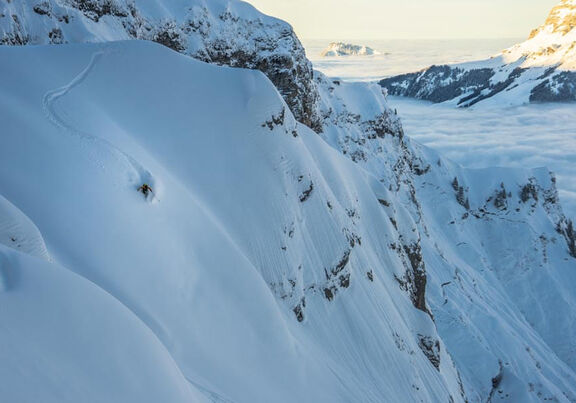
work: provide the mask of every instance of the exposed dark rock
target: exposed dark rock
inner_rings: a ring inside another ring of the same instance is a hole
[[[466,195],[465,188],[461,186],[460,185],[456,193],[456,198],[457,202],[467,210],[470,210],[470,207],[469,200]]]
[[[383,138],[389,136],[396,137],[403,140],[404,134],[403,128],[397,116],[390,110],[385,110],[374,119],[363,122],[364,130],[368,139]],[[361,119],[359,116],[357,120]]]
[[[560,232],[565,238],[568,245],[569,252],[572,257],[576,258],[576,232],[574,228],[573,220],[566,220],[564,229],[562,226]]]
[[[351,250],[347,250],[337,264],[329,270],[325,268],[324,270],[326,279],[326,283],[323,287],[325,299],[332,301],[339,288],[348,288],[350,285],[350,280],[351,276],[349,271],[345,270],[349,261]]]
[[[427,279],[425,267],[419,242],[416,242],[409,245],[402,245],[402,249],[409,262],[409,266],[402,278],[395,276],[401,288],[408,293],[415,308],[416,308],[432,316],[426,305],[426,291]],[[397,249],[396,245],[391,245],[392,249]]]
[[[39,3],[34,6],[33,9],[34,12],[40,15],[50,15],[51,9],[50,5],[48,2],[44,1],[44,2]]]
[[[101,17],[108,15],[119,17],[128,17],[129,13],[127,9],[113,0],[68,0],[69,5],[79,10],[88,18],[96,22],[98,22]]]
[[[452,183],[452,187],[454,190],[454,191],[458,192],[458,191],[460,187],[459,182],[457,178],[458,177],[455,177]]]
[[[152,40],[165,46],[177,52],[181,53],[185,51],[185,41],[183,37],[179,32],[177,25],[173,22],[166,22],[153,36]]]
[[[276,126],[281,126],[284,124],[285,120],[285,108],[282,108],[282,111],[277,115],[273,115],[270,120],[266,121],[262,126],[263,127],[268,127],[271,131],[272,129],[273,131]],[[296,134],[295,138],[297,136],[297,132]]]
[[[303,322],[304,318],[305,318],[304,313],[304,309],[306,306],[306,302],[304,297],[303,297],[298,304],[293,309],[293,311],[298,321],[299,322]]]
[[[347,228],[343,228],[345,229],[343,231],[349,243],[351,248],[353,248],[357,245],[361,245],[362,244],[362,240],[360,236],[359,236],[355,233]]]
[[[527,200],[533,199],[534,201],[538,201],[538,192],[535,186],[531,180],[531,182],[522,187],[520,194],[520,198],[523,203],[525,203],[529,201]]]
[[[13,24],[12,27],[12,31],[4,33],[2,37],[0,37],[0,45],[25,45],[30,43],[30,36],[26,33],[24,31],[21,25],[20,20],[17,15],[11,15],[12,20]]]
[[[308,189],[307,189],[301,194],[299,198],[300,202],[304,202],[309,199],[314,189],[314,185],[313,182],[310,182]]]
[[[374,281],[374,274],[372,270],[371,270],[366,273],[367,274],[367,278],[372,282]]]
[[[421,350],[436,369],[439,370],[441,361],[440,356],[440,342],[432,337],[418,334],[418,343]]]
[[[55,28],[49,33],[50,43],[55,44],[60,44],[64,43],[63,35],[61,29],[57,28]]]
[[[503,366],[502,361],[499,360],[499,370],[498,374],[491,379],[491,382],[492,386],[487,402],[491,402],[494,395],[497,391],[500,386],[503,379]]]
[[[324,291],[325,298],[329,301],[332,301],[334,297],[334,295],[333,288],[325,288]]]

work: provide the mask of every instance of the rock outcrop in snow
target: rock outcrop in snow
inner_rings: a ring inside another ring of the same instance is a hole
[[[148,42],[128,41],[112,43],[0,48],[0,76],[14,79],[0,81],[0,117],[3,133],[0,151],[0,188],[2,196],[29,218],[30,239],[45,240],[55,262],[36,271],[37,261],[0,244],[0,273],[10,286],[0,296],[6,309],[0,310],[0,357],[27,369],[0,377],[0,388],[10,401],[106,401],[108,390],[127,401],[180,400],[306,402],[329,401],[508,401],[576,400],[576,304],[575,237],[573,224],[563,215],[552,176],[547,170],[465,169],[410,141],[377,84],[346,83],[317,74],[306,84],[315,89],[315,113],[323,132],[318,135],[298,121],[280,85],[274,86],[260,72],[207,65]],[[50,2],[76,12],[65,40],[72,42],[108,41],[125,35],[120,2]],[[229,1],[232,16],[210,20],[210,37],[224,37],[251,26],[238,16],[247,4]],[[259,59],[270,54],[256,38],[277,37],[285,25],[253,25],[255,31],[241,33]],[[61,320],[49,324],[55,337],[42,341],[48,361],[38,360],[38,340],[27,336],[48,332],[45,321],[67,305]],[[137,2],[139,12],[160,20],[177,18],[154,2]],[[17,18],[31,36],[47,30],[37,17],[27,13]],[[213,47],[199,28],[186,37],[189,43]],[[159,42],[177,49],[167,33]],[[128,334],[135,342],[129,346],[117,334]],[[254,21],[269,19],[248,8]],[[114,371],[97,376],[114,359]],[[58,299],[44,298],[63,287]],[[146,183],[151,193],[145,198],[140,190]],[[295,61],[299,49],[287,51]],[[116,378],[109,390],[101,385]],[[15,8],[23,3],[0,3]]]
[[[360,45],[356,45],[347,43],[339,42],[333,42],[320,54],[324,57],[347,56],[365,56],[374,55],[376,52],[371,48],[366,46]]]
[[[420,72],[406,74],[385,79],[379,83],[391,94],[418,98],[435,102],[450,102],[462,107],[466,107],[481,103],[485,104],[496,103],[507,105],[532,102],[565,102],[576,101],[576,3],[572,0],[563,0],[551,12],[545,23],[531,33],[528,40],[503,51],[489,60],[451,65],[433,66]]]

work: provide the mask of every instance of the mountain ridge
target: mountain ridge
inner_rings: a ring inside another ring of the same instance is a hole
[[[412,97],[439,103],[445,102],[460,107],[468,107],[476,105],[513,105],[544,102],[576,102],[576,7],[571,0],[562,0],[550,13],[545,23],[533,31],[527,40],[511,47],[487,60],[447,65],[432,66],[419,72],[403,74],[381,80],[380,84],[392,95]]]

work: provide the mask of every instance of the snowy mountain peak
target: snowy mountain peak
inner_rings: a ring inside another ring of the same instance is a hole
[[[548,17],[543,25],[532,31],[527,41],[514,46],[502,52],[504,60],[510,64],[520,59],[524,59],[520,65],[522,68],[547,66],[548,67],[557,67],[565,71],[576,70],[576,2],[573,0],[564,0],[560,4],[553,8]]]
[[[450,65],[432,66],[425,70],[384,79],[380,83],[393,95],[408,96],[438,102],[451,102],[458,106],[467,107],[479,104],[515,105],[533,102],[576,102],[576,0],[564,0],[553,9],[544,24],[533,31],[528,39],[507,49],[487,60]]]
[[[530,39],[543,32],[552,33],[558,33],[565,35],[569,33],[576,28],[576,0],[562,0],[557,6],[553,8],[544,24],[531,32]]]

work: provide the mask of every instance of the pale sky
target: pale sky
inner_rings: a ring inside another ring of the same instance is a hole
[[[550,10],[560,0],[246,0],[264,13],[278,17],[291,23],[299,37],[307,39],[391,39],[403,38],[409,39],[480,38],[520,38],[527,37],[531,30],[544,22]]]

